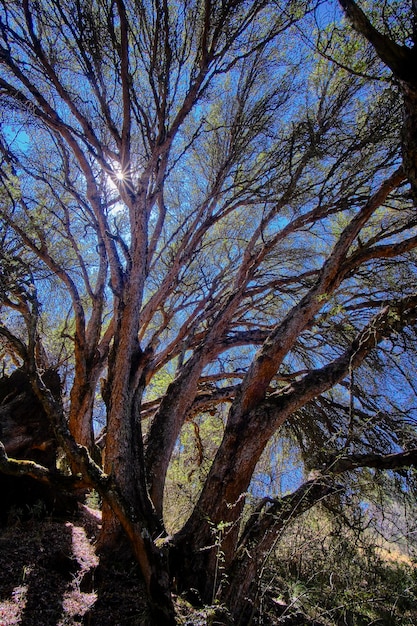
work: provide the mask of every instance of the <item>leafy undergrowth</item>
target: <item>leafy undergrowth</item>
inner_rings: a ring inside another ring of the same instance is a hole
[[[309,513],[287,529],[285,537],[277,546],[274,556],[267,565],[261,587],[272,592],[277,603],[282,605],[283,611],[280,623],[284,623],[285,616],[292,618],[297,610],[304,620],[298,623],[318,623],[323,626],[417,626],[417,566],[414,517],[405,527],[398,509],[395,530],[389,528],[389,511],[386,507],[386,519],[378,520],[377,512],[373,511],[366,530],[358,534],[356,526],[349,527],[339,519],[326,517],[324,510]]]

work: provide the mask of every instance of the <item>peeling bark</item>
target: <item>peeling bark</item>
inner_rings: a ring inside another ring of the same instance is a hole
[[[55,468],[57,446],[52,427],[42,406],[36,397],[31,386],[29,376],[23,370],[15,370],[10,376],[0,379],[0,438],[8,455],[14,458],[35,461],[50,469]],[[57,372],[50,371],[44,374],[44,379],[57,398],[60,394],[60,381]]]

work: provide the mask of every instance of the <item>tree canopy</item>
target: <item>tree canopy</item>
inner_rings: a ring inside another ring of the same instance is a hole
[[[178,592],[197,589],[203,602],[218,596],[236,617],[248,601],[260,563],[286,519],[298,515],[328,495],[359,488],[354,479],[368,468],[392,470],[414,466],[417,454],[415,364],[416,276],[415,71],[416,16],[414,3],[371,4],[363,10],[353,2],[251,1],[87,0],[2,0],[0,18],[1,181],[0,338],[5,371],[24,368],[66,454],[74,480],[98,491],[103,499],[102,550],[116,550],[121,527],[141,567],[158,625],[173,622],[170,593],[175,578]],[[252,488],[265,460],[275,464],[288,441],[298,466],[293,492],[283,499],[277,483],[260,495]],[[177,527],[166,516],[175,493],[171,477],[182,457],[184,474],[193,485],[191,502]],[[61,374],[62,398],[52,394],[43,373],[52,369]],[[229,582],[221,585],[217,574],[220,545]],[[13,466],[3,447],[0,468],[13,473]],[[244,506],[253,496],[260,497],[248,514]],[[213,528],[222,534],[213,544]],[[273,455],[270,442],[280,442]]]

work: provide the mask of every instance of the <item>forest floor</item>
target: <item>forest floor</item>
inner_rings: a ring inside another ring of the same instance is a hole
[[[122,567],[116,563],[105,566],[99,563],[94,547],[100,526],[100,512],[82,505],[78,514],[70,521],[51,517],[42,519],[33,518],[26,521],[17,519],[0,530],[0,626],[104,626],[140,626],[148,624],[143,588],[137,565],[133,562]],[[189,605],[178,600],[176,606],[180,624],[192,626],[203,626],[208,622],[203,612],[193,611]]]
[[[16,520],[0,532],[0,626],[71,626],[78,624],[111,626],[140,623],[140,612],[144,610],[140,581],[133,567],[131,573],[112,571],[105,577],[98,567],[99,563],[94,549],[94,545],[100,525],[100,513],[83,505],[79,514],[71,521],[50,518],[40,519],[33,518],[26,521]]]
[[[156,626],[149,617],[144,588],[138,565],[133,560],[103,564],[96,554],[95,547],[101,526],[101,512],[95,508],[79,504],[77,514],[64,518],[48,515],[40,502],[40,507],[12,508],[5,526],[0,526],[0,626]],[[178,626],[226,626],[231,623],[227,612],[222,606],[204,607],[197,610],[181,597],[173,596]],[[275,620],[267,620],[265,615],[263,624],[274,624]],[[308,623],[296,621],[288,623],[304,624]]]
[[[95,547],[101,524],[100,511],[80,504],[78,514],[66,519],[45,515],[45,511],[32,509],[30,519],[25,519],[18,508],[5,526],[0,528],[0,626],[151,626],[143,586],[138,566],[133,560],[103,564],[96,555]],[[417,591],[417,575],[414,562],[399,552],[387,551],[381,554],[382,559],[379,570],[385,562],[387,593],[398,585],[397,600],[384,599],[383,585],[375,589],[382,596],[380,618],[352,621],[314,620],[271,597],[272,604],[259,622],[265,625],[278,624],[316,625],[350,623],[417,626],[417,607],[412,601]],[[212,626],[230,623],[220,606],[197,610],[180,598],[174,597],[178,626]],[[401,607],[396,607],[398,598],[406,605],[401,618]],[[349,610],[352,609],[352,591],[348,590]],[[394,601],[393,609],[387,612],[387,601],[390,607]],[[351,615],[363,615],[357,606],[357,612]],[[326,610],[320,610],[320,616],[326,615]],[[366,600],[371,607],[373,598]],[[361,596],[365,597],[366,587]],[[327,614],[334,613],[332,608]]]

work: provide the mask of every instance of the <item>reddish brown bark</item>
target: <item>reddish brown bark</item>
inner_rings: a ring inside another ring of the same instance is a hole
[[[203,596],[207,602],[212,594],[218,553],[213,540],[213,530],[220,524],[227,527],[221,542],[221,548],[226,568],[232,563],[235,553],[240,526],[240,517],[243,509],[246,493],[256,465],[270,437],[293,412],[345,378],[350,368],[357,367],[379,342],[406,325],[413,323],[417,316],[417,297],[405,299],[386,308],[372,319],[342,356],[320,369],[311,371],[300,380],[273,394],[249,413],[234,413],[232,407],[222,442],[214,460],[195,509],[184,527],[174,539],[175,567],[179,569],[186,582],[191,585],[185,573],[194,558],[193,577],[197,576]],[[413,463],[414,455],[405,460]]]

